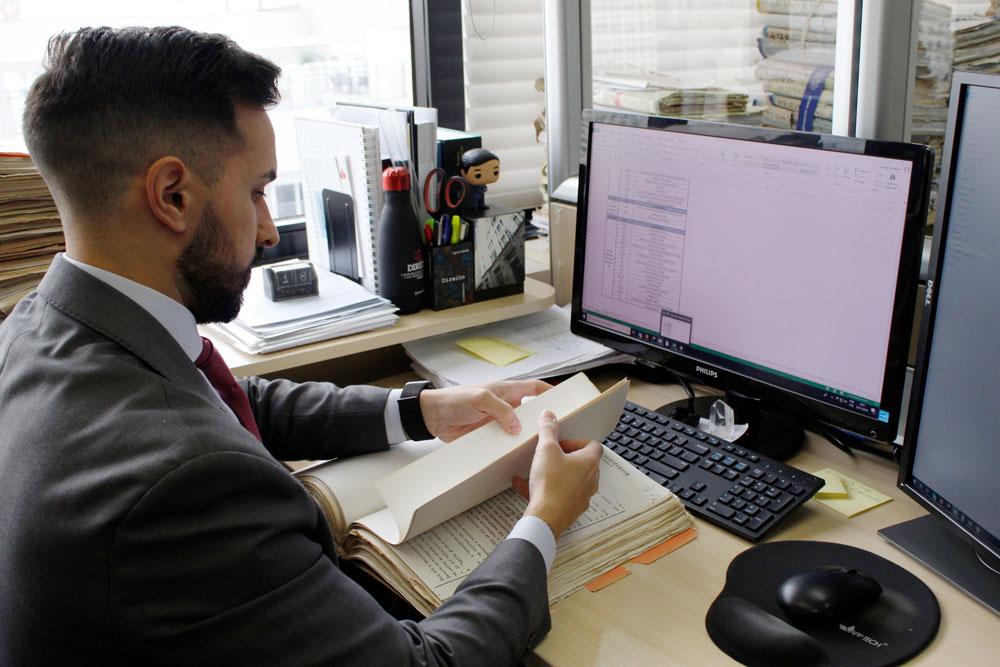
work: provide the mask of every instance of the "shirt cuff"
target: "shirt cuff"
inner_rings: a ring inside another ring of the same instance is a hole
[[[545,563],[546,573],[550,571],[554,560],[556,549],[556,540],[549,526],[541,519],[532,515],[522,517],[515,525],[508,536],[508,539],[515,538],[523,539],[534,545],[540,552]]]
[[[384,417],[386,429],[387,440],[390,445],[403,442],[409,439],[403,429],[398,405],[398,401],[403,389],[393,389],[389,393],[384,410]]]

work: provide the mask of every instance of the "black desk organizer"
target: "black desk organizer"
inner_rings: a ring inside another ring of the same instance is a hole
[[[435,311],[523,292],[525,272],[524,243],[525,211],[492,206],[481,213],[460,212],[461,218],[469,223],[469,237],[464,242],[427,247],[428,306]]]

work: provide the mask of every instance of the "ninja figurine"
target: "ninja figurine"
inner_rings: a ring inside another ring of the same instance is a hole
[[[500,175],[500,162],[498,157],[490,151],[482,148],[476,148],[466,151],[462,156],[460,166],[460,174],[469,186],[469,190],[466,201],[466,208],[471,211],[483,211],[489,207],[484,202],[488,184],[496,183]]]

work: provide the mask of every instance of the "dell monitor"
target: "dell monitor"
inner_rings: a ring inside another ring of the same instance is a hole
[[[571,331],[630,354],[645,365],[674,372],[726,391],[733,399],[765,407],[767,415],[792,415],[797,422],[828,425],[880,441],[892,441],[897,431],[926,215],[932,151],[922,146],[764,128],[588,110],[586,158],[580,170]],[[763,421],[739,442],[771,456],[788,454],[765,447]]]
[[[885,538],[904,549],[994,611],[1000,614],[1000,511],[996,508],[1000,489],[1000,413],[997,395],[1000,377],[1000,161],[995,146],[1000,134],[1000,75],[954,73],[928,284],[899,479],[901,487],[931,514],[879,531]]]

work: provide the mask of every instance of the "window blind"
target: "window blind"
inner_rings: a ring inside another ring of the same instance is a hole
[[[544,93],[536,86],[544,75],[542,17],[542,0],[462,0],[466,129],[482,136],[483,146],[497,154],[501,163],[501,175],[498,182],[489,186],[489,202],[516,208],[533,207],[541,204],[542,166],[546,158],[545,145],[536,140],[535,121],[544,110]]]

